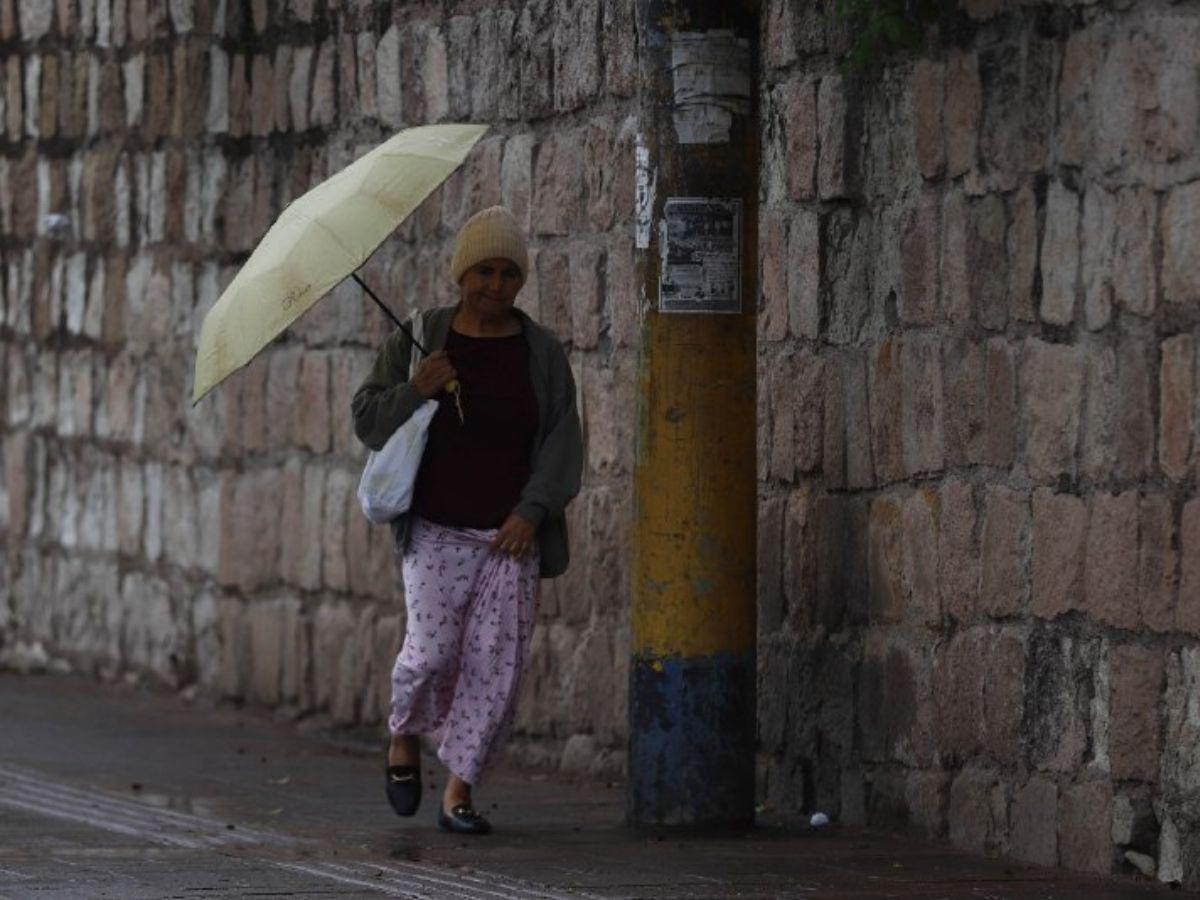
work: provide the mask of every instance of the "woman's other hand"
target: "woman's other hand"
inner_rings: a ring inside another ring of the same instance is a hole
[[[443,390],[446,384],[456,378],[456,373],[445,350],[439,350],[431,353],[421,361],[411,381],[412,385],[423,398],[430,399]]]
[[[533,525],[514,512],[509,515],[498,531],[490,546],[492,552],[498,551],[517,558],[525,558],[533,551],[535,535],[535,530]]]

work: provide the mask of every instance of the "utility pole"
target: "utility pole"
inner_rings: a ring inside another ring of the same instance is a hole
[[[751,0],[638,0],[640,134],[638,139],[636,241],[641,317],[635,481],[635,540],[633,574],[628,820],[631,825],[745,825],[753,823],[756,702],[756,340],[759,137],[757,84],[759,9]]]

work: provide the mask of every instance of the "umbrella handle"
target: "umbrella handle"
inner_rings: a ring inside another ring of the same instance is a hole
[[[352,277],[363,289],[397,327],[402,330],[410,340],[424,355],[428,355],[428,350],[417,341],[409,328],[397,318],[393,312],[388,308],[359,276],[356,271]]]

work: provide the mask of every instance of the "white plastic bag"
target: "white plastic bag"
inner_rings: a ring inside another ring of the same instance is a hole
[[[392,435],[381,450],[370,452],[360,480],[357,495],[364,514],[370,521],[377,523],[388,522],[408,511],[411,505],[414,485],[427,439],[428,427],[437,409],[437,402],[431,399],[424,402]],[[416,312],[410,321],[410,327],[418,342],[423,340],[422,319]],[[412,350],[409,377],[416,371],[419,362],[418,349],[414,346]]]

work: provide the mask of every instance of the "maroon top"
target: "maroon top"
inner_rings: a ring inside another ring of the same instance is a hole
[[[427,520],[450,527],[498,528],[516,506],[531,472],[531,451],[540,418],[531,380],[529,349],[523,334],[502,337],[480,338],[464,335],[450,328],[445,346],[460,383],[464,421],[460,422],[453,395],[443,392],[437,395],[438,409],[430,424],[427,443],[415,485],[412,511]]]

